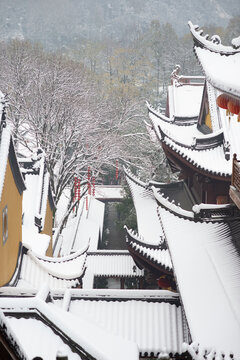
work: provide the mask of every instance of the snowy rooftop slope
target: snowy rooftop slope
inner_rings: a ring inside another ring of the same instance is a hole
[[[229,359],[229,355],[232,351],[236,359],[240,358],[240,312],[239,308],[240,296],[240,260],[236,250],[232,243],[232,236],[239,236],[240,226],[238,221],[230,223],[195,222],[191,220],[187,220],[174,215],[163,208],[159,208],[160,214],[172,260],[177,281],[193,341],[200,344],[201,350],[209,352],[213,349],[217,350],[219,356],[222,350],[225,355],[225,359]],[[210,359],[214,358],[212,353]]]
[[[100,328],[95,324],[85,320],[84,318],[79,316],[77,317],[53,304],[54,303],[46,303],[45,300],[48,293],[46,293],[43,299],[40,293],[35,298],[0,298],[0,307],[7,313],[6,308],[16,312],[29,312],[29,309],[35,309],[43,315],[47,321],[47,325],[53,323],[59,333],[63,335],[65,339],[70,339],[75,343],[79,345],[80,349],[83,349],[83,353],[88,354],[97,359],[106,360],[112,360],[113,358],[117,360],[122,360],[127,353],[127,355],[129,360],[138,360],[138,349],[136,344],[111,334],[104,329]],[[34,322],[25,322],[21,321],[25,331],[20,332],[18,320],[11,321],[11,326],[16,333],[18,339],[31,354],[33,350],[26,342],[27,333],[31,331],[33,336],[35,330],[40,337],[45,337],[47,333],[53,342],[52,346],[55,347],[62,345],[56,335],[38,323]],[[44,360],[51,360],[50,353],[45,353]],[[79,359],[79,357],[72,357],[72,353],[69,353],[71,360]],[[41,334],[43,330],[46,334]],[[28,330],[24,327],[29,326]],[[35,344],[36,338],[33,340]]]
[[[78,231],[79,223],[83,214],[85,214],[86,210],[84,207],[86,207],[85,202],[85,196],[82,196],[80,200],[76,216],[73,212],[69,217],[67,223],[62,232],[61,237],[62,235],[61,256],[65,256],[70,254],[76,238]],[[65,209],[65,211],[64,210],[60,211],[62,213],[62,217],[58,212],[59,219],[58,217],[60,223],[61,221],[64,216],[66,210],[67,212],[67,208],[66,206],[69,200],[68,198],[63,195],[62,198],[64,197],[63,202],[66,204],[62,204],[59,206],[64,205]],[[86,244],[83,244],[84,247],[88,242],[86,240]]]
[[[13,347],[14,349],[14,353],[18,355],[19,358],[23,360],[27,360],[27,354],[23,348],[20,344],[16,335],[16,334],[15,330],[14,332],[9,322],[9,320],[4,314],[1,309],[0,312],[0,324],[1,334],[1,338],[5,338],[6,337],[8,338],[10,343]]]
[[[8,125],[6,127],[2,129],[2,132],[0,140],[0,200],[1,200],[5,177],[6,170],[8,157],[10,143],[11,137],[11,127],[12,126]]]
[[[26,189],[23,194],[23,198],[22,207],[23,213],[22,240],[25,245],[32,248],[32,250],[40,254],[45,254],[50,242],[50,237],[46,235],[40,234],[39,233],[38,229],[35,225],[35,217],[38,213],[39,208],[36,205],[36,195],[41,189],[39,191],[39,175],[27,174],[25,178]],[[44,209],[46,212],[47,199],[46,197],[44,200]],[[45,213],[43,215],[42,224],[44,227]],[[45,195],[47,196],[46,190]]]
[[[185,118],[189,118],[198,117],[200,109],[201,102],[203,90],[203,84],[196,85],[180,83],[178,81],[174,80],[172,85],[168,87],[169,111],[169,117],[172,118],[176,117]]]
[[[14,330],[15,336],[18,340],[30,360],[38,356],[42,357],[42,359],[55,359],[56,355],[59,350],[64,349],[65,354],[67,354],[69,360],[77,360],[82,359],[76,353],[72,352],[71,348],[63,342],[60,336],[59,336],[49,327],[42,321],[34,318],[18,318],[10,316],[7,316],[7,322],[9,327]]]
[[[194,39],[195,45],[194,49],[206,76],[213,86],[222,91],[224,91],[233,95],[240,96],[240,87],[239,83],[240,73],[240,49],[239,42],[236,38],[233,42],[235,46],[225,46],[221,44],[221,40],[219,36],[215,35],[209,40],[207,35],[203,36],[203,31],[198,29],[198,26],[189,22],[189,27]]]
[[[38,289],[44,284],[48,284],[51,289],[62,289],[71,287],[75,286],[79,284],[79,278],[83,275],[85,268],[86,256],[86,252],[80,251],[66,257],[55,258],[39,256],[40,255],[35,254],[30,250],[25,254],[23,254],[22,264],[20,272],[18,287],[23,287],[28,284],[28,286]]]
[[[125,170],[127,182],[131,191],[132,196],[136,212],[137,218],[138,229],[138,233],[142,239],[142,242],[151,245],[158,245],[162,243],[164,235],[157,215],[157,205],[153,195],[151,191],[145,188],[146,184],[143,183],[135,177],[127,170]]]
[[[207,172],[216,174],[220,176],[228,177],[231,176],[232,170],[232,162],[225,159],[225,155],[223,145],[218,146],[210,149],[202,150],[197,150],[189,148],[184,147],[178,144],[173,140],[169,138],[165,137],[164,142],[172,149],[178,154],[185,159],[194,166]]]
[[[40,254],[45,254],[50,242],[50,236],[39,234],[39,230],[44,228],[46,213],[49,188],[49,173],[45,169],[45,162],[43,154],[41,152],[39,155],[35,154],[28,158],[19,158],[21,169],[24,174],[26,189],[23,194],[23,200],[22,204],[23,218],[22,234],[23,244],[32,248],[32,250]],[[41,225],[40,227],[36,226],[35,217],[37,217],[40,221]]]
[[[165,302],[152,301],[132,300],[119,301],[93,300],[83,299],[79,300],[75,299],[70,302],[69,312],[77,319],[78,317],[82,318],[87,322],[93,323],[115,335],[132,342],[137,343],[140,353],[144,355],[146,352],[149,357],[152,352],[156,357],[159,352],[168,353],[172,352],[173,354],[182,352],[182,343],[184,342],[183,327],[183,323],[181,307]],[[127,352],[124,358],[126,358]]]
[[[88,252],[86,264],[87,269],[83,278],[83,288],[92,288],[93,284],[94,276],[117,277],[140,277],[144,275],[142,270],[137,269],[131,256],[128,251],[103,251],[99,250],[96,252]]]
[[[221,90],[236,96],[240,96],[240,87],[239,83],[240,73],[240,53],[228,56],[213,52],[203,48],[195,48],[196,54],[200,62],[204,72],[211,83],[215,87]]]
[[[79,205],[77,216],[69,218],[66,228],[62,231],[63,241],[61,252],[64,256],[72,252],[78,251],[80,249],[89,245],[89,251],[93,251],[97,250],[99,237],[103,236],[102,235],[103,224],[104,218],[105,204],[91,196],[86,196],[81,198]],[[86,200],[88,203],[88,208],[86,205]]]
[[[215,147],[210,146],[206,149],[196,149],[190,146],[191,138],[191,130],[193,130],[192,137],[192,144],[194,139],[195,131],[194,125],[188,127],[190,129],[186,129],[186,133],[180,131],[178,132],[176,128],[172,128],[172,124],[170,130],[167,129],[168,133],[163,137],[161,133],[161,127],[159,122],[156,117],[151,116],[150,118],[157,136],[158,136],[159,140],[163,142],[168,146],[175,152],[185,159],[194,166],[207,172],[216,174],[222,176],[227,177],[231,176],[232,170],[232,162],[225,159],[225,154],[224,150],[223,145],[219,145]],[[201,135],[201,137],[206,139],[215,135],[213,133],[208,135]],[[180,140],[181,136],[185,143],[181,143]],[[167,135],[171,133],[171,137]],[[178,141],[175,140],[175,136],[176,137]],[[231,152],[232,154],[232,148],[230,148]],[[185,129],[186,127],[182,127]]]
[[[115,185],[96,185],[95,188],[95,195],[96,199],[101,200],[122,200],[124,195],[123,193],[124,191],[122,186]]]
[[[88,243],[90,238],[89,251],[93,251],[97,250],[99,237],[101,237],[102,233],[104,216],[105,205],[103,202],[99,201],[92,196],[88,196],[88,211],[86,208],[86,197],[83,209],[76,234],[75,239],[72,250],[76,251],[83,246]]]
[[[165,121],[150,112],[149,115],[151,121],[154,125],[154,127],[158,127],[159,126],[166,135],[172,138],[177,142],[179,142],[188,146],[191,146],[193,142],[193,138],[198,136],[202,136],[202,133],[197,129],[197,125],[196,124],[188,125],[185,126]]]
[[[172,265],[171,260],[168,249],[154,248],[150,248],[152,247],[145,246],[138,241],[134,241],[134,234],[130,231],[132,230],[127,230],[127,231],[129,235],[128,246],[138,253],[142,256],[148,259],[152,262],[165,268],[166,270],[171,271],[172,269]]]

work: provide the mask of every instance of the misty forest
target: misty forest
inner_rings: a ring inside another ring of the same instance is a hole
[[[87,168],[90,166],[96,179],[100,182],[108,173],[108,182],[114,181],[114,169],[118,160],[120,165],[125,164],[136,169],[142,178],[156,178],[163,181],[169,180],[170,173],[159,144],[151,145],[145,124],[146,114],[145,100],[150,101],[154,106],[163,108],[166,100],[166,90],[170,80],[170,75],[176,64],[180,65],[182,75],[202,75],[201,70],[192,52],[192,41],[187,25],[187,17],[194,22],[196,18],[210,35],[217,33],[226,44],[240,33],[240,16],[232,16],[239,11],[238,1],[232,1],[231,14],[227,13],[222,1],[218,2],[217,12],[209,7],[209,13],[205,13],[193,2],[185,9],[184,1],[179,1],[176,7],[170,6],[166,13],[166,1],[120,1],[116,4],[105,1],[67,1],[69,8],[64,7],[66,1],[53,1],[48,5],[44,1],[34,6],[27,6],[29,1],[2,1],[0,37],[0,79],[2,91],[7,94],[9,119],[13,122],[15,145],[18,151],[42,148],[46,154],[47,165],[57,203],[65,188],[73,184],[74,174],[87,180]]]

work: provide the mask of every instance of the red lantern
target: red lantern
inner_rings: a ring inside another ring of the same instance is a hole
[[[234,114],[238,115],[240,111],[240,104],[239,100],[235,99],[230,99],[228,102],[228,110],[233,114]]]
[[[161,276],[158,280],[158,284],[159,288],[164,289],[171,289],[171,283],[165,276]]]
[[[225,94],[222,94],[218,96],[216,100],[217,105],[221,108],[226,109],[228,109],[228,106],[229,96]]]

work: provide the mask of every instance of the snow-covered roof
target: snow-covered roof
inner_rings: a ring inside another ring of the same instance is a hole
[[[223,221],[223,220],[227,221],[231,221],[235,218],[236,219],[240,219],[240,213],[238,209],[235,204],[203,204],[205,203],[198,204],[194,204],[191,209],[186,210],[180,203],[175,202],[168,197],[158,189],[152,185],[152,190],[156,200],[159,205],[177,216],[189,220],[202,222],[203,221],[214,222]],[[159,214],[159,207],[158,209],[158,216]]]
[[[219,36],[215,35],[209,40],[207,35],[203,36],[203,30],[199,30],[198,26],[189,22],[189,27],[194,39],[195,45],[194,49],[197,57],[207,78],[213,86],[220,90],[239,97],[240,95],[240,87],[239,83],[240,73],[240,52],[239,39],[234,39],[231,46],[225,46],[221,44],[221,40]]]
[[[4,337],[11,345],[14,350],[14,354],[18,356],[19,359],[24,360],[28,360],[27,355],[24,349],[21,345],[16,336],[16,334],[12,329],[7,318],[2,311],[1,309],[0,312],[0,328],[1,336],[1,340],[2,342]]]
[[[1,199],[4,183],[6,170],[8,157],[9,151],[10,142],[11,138],[11,129],[10,125],[7,125],[6,127],[2,129],[1,137],[0,141],[0,201]]]
[[[75,286],[79,284],[80,280],[84,273],[86,264],[86,248],[71,255],[65,257],[55,258],[37,255],[31,250],[24,249],[20,269],[18,269],[19,273],[18,287],[30,287],[38,289],[44,284],[48,284],[51,289],[63,289]]]
[[[62,255],[66,255],[72,252],[77,251],[83,247],[87,246],[89,243],[89,251],[96,251],[98,247],[98,242],[102,235],[104,217],[105,205],[104,203],[96,199],[92,196],[87,195],[87,196],[81,198],[79,205],[78,210],[77,216],[71,217],[67,224],[62,233],[63,240],[61,252]]]
[[[96,185],[95,188],[95,198],[99,200],[106,200],[110,201],[112,200],[116,201],[118,200],[122,200],[124,196],[124,190],[122,186],[118,185]]]
[[[225,359],[230,359],[229,354],[233,352],[236,359],[240,357],[240,313],[239,309],[240,293],[240,259],[234,244],[235,239],[239,238],[240,224],[238,220],[230,222],[197,222],[177,216],[160,206],[159,213],[172,259],[177,282],[193,342],[199,345],[199,354],[195,354],[193,358],[202,360],[205,353],[211,352],[209,359],[219,358],[222,351],[225,355]],[[214,351],[218,352],[214,358]]]
[[[137,344],[139,350],[140,356],[149,356],[153,354],[156,356],[160,353],[168,354],[182,353],[182,344],[184,341],[184,328],[181,307],[175,304],[166,302],[161,299],[161,291],[155,291],[153,295],[151,290],[144,291],[140,290],[135,291],[137,298],[134,297],[130,290],[122,290],[117,292],[114,299],[114,291],[109,292],[105,291],[110,299],[106,298],[93,297],[93,290],[84,298],[77,298],[77,290],[74,297],[69,296],[68,306],[70,314],[82,318],[87,322],[93,323],[116,336]],[[129,358],[126,351],[125,357]],[[121,293],[121,298],[118,297]]]
[[[146,188],[146,184],[142,182],[133,175],[130,171],[125,169],[126,177],[132,196],[136,212],[137,217],[138,233],[143,243],[156,246],[160,245],[164,240],[164,236],[163,231],[159,222],[157,214],[157,205],[151,190]]]
[[[0,307],[4,312],[6,318],[7,316],[7,325],[14,333],[19,342],[30,359],[38,351],[37,356],[41,356],[46,360],[52,360],[51,352],[58,349],[63,346],[60,337],[64,342],[71,343],[71,346],[78,355],[91,356],[96,359],[109,360],[115,359],[122,360],[127,354],[128,360],[137,360],[139,356],[137,344],[114,335],[89,320],[86,321],[83,316],[77,316],[51,302],[47,301],[49,293],[46,289],[42,289],[35,297],[9,297],[5,296],[0,298]],[[75,357],[67,345],[65,350],[71,360],[79,359],[79,356]],[[38,338],[45,339],[49,337],[44,344],[51,342],[51,350],[46,346],[42,347],[42,340],[40,343]],[[32,315],[36,321],[29,321]],[[13,312],[17,315],[12,317]]]
[[[41,320],[37,318],[16,317],[12,316],[5,316],[7,328],[14,330],[14,336],[18,341],[23,349],[26,355],[26,359],[32,359],[39,356],[43,359],[54,359],[59,351],[63,351],[67,355],[69,360],[79,360],[79,355],[72,351],[71,349],[56,332],[48,326]]]
[[[149,183],[149,187],[154,187],[155,190],[164,197],[170,202],[174,203],[179,206],[186,210],[190,210],[191,212],[193,205],[197,204],[190,190],[183,179],[178,181],[176,181],[169,183],[161,183],[154,181],[150,181]]]
[[[169,114],[169,119],[180,118],[197,118],[199,114],[202,96],[203,90],[203,82],[196,84],[197,83],[192,84],[189,78],[189,82],[181,82],[185,78],[180,76],[178,78],[173,80],[173,84],[168,87]]]
[[[157,247],[158,248],[154,248],[147,246],[146,246],[139,240],[138,239],[137,235],[132,231],[127,229],[128,242],[128,246],[141,256],[142,256],[147,259],[152,263],[153,263],[157,264],[159,268],[160,267],[168,271],[172,271],[172,265],[168,249],[164,249]]]
[[[204,171],[207,173],[225,177],[230,177],[232,172],[232,164],[231,160],[234,153],[240,154],[240,147],[239,143],[240,129],[236,114],[232,115],[229,121],[229,115],[226,115],[226,111],[217,107],[216,103],[216,99],[220,92],[213,88],[211,84],[207,83],[207,89],[213,132],[209,134],[202,134],[198,129],[196,124],[185,126],[180,126],[171,122],[167,122],[150,112],[149,115],[154,130],[160,141],[165,144],[175,153],[197,169]],[[226,156],[226,144],[228,156]]]
[[[131,256],[128,251],[122,250],[98,250],[95,252],[88,252],[87,257],[86,266],[86,270],[85,274],[83,278],[83,288],[92,288],[93,284],[94,276],[115,277],[140,277],[144,275],[142,270],[136,268],[135,264]]]
[[[20,172],[18,163],[17,161],[13,143],[11,136],[12,129],[11,125],[7,123],[5,127],[0,124],[1,129],[0,130],[0,200],[1,202],[2,193],[4,185],[5,178],[8,158],[10,151],[11,153],[11,158],[10,160],[11,166],[15,180],[17,186],[19,191],[21,192],[25,189],[25,185],[22,176]],[[1,103],[0,101],[0,105],[1,107]]]
[[[50,191],[50,179],[48,171],[46,169],[45,158],[43,153],[38,154],[40,155],[35,155],[35,158],[26,159],[24,158],[19,158],[19,160],[25,180],[26,186],[26,190],[23,196],[23,237],[23,242],[29,244],[33,245],[33,251],[35,248],[36,242],[31,243],[27,234],[30,230],[33,233],[37,233],[40,227],[41,231],[44,227],[47,207],[47,202]],[[36,218],[40,219],[40,223],[36,227]]]

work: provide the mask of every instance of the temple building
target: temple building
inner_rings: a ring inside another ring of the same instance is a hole
[[[239,308],[240,292],[240,218],[237,182],[233,183],[232,168],[240,154],[239,142],[240,132],[240,89],[239,84],[240,72],[240,39],[234,39],[231,46],[222,45],[219,36],[213,36],[210,40],[208,35],[203,36],[203,31],[189,23],[194,42],[194,51],[205,75],[205,80],[201,77],[186,77],[179,74],[179,65],[173,72],[169,88],[165,115],[148,104],[149,116],[151,123],[147,125],[150,135],[154,130],[154,135],[161,144],[173,172],[177,172],[179,180],[168,184],[152,181],[144,183],[126,169],[126,178],[131,191],[138,220],[138,234],[126,228],[127,245],[136,265],[153,273],[158,287],[167,289],[175,281],[183,312],[186,317],[188,332],[188,339],[182,347],[193,359],[238,359],[240,355],[240,312]],[[164,251],[168,254],[169,260],[162,256]],[[166,281],[161,283],[164,272]],[[225,106],[221,99],[225,96]],[[158,217],[158,225],[153,223]]]
[[[137,217],[137,232],[125,227],[127,249],[102,249],[105,208],[105,202],[122,199],[122,193],[119,187],[100,188],[92,195],[87,182],[79,191],[78,205],[75,204],[62,232],[57,230],[53,237],[51,224],[54,205],[44,154],[40,151],[30,158],[20,158],[21,171],[17,160],[11,135],[11,128],[6,119],[4,97],[0,105],[1,118],[0,137],[0,203],[2,214],[0,229],[2,236],[0,252],[0,337],[0,355],[5,359],[43,359],[122,360],[157,359],[188,360],[239,360],[240,356],[240,169],[238,162],[240,155],[239,137],[240,133],[240,39],[234,39],[231,46],[223,46],[219,37],[215,35],[211,39],[195,26],[189,23],[194,42],[194,50],[205,76],[182,76],[178,65],[173,71],[167,97],[166,112],[162,113],[147,103],[150,123],[146,123],[151,138],[160,142],[171,168],[178,176],[178,181],[167,183],[153,181],[143,182],[129,170],[125,169],[126,179],[132,195]],[[60,206],[55,217],[65,219],[63,210]],[[127,288],[130,282],[134,283],[135,288]],[[99,283],[105,283],[105,287],[100,288]]]

